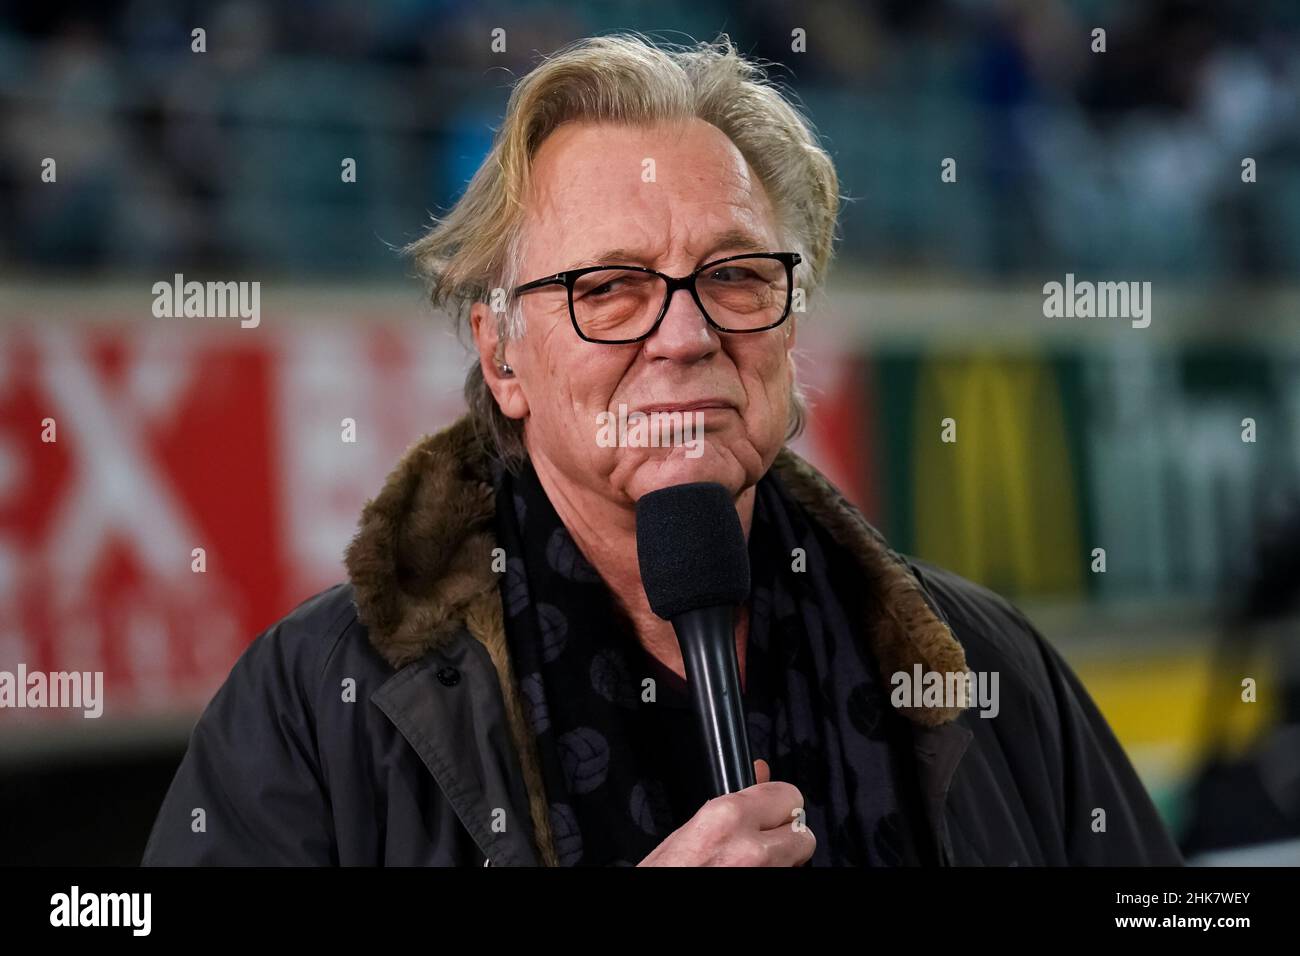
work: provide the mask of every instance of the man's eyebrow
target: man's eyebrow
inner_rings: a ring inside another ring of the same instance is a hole
[[[747,231],[738,229],[732,229],[717,234],[700,261],[705,262],[720,250],[726,249],[738,252],[764,252],[769,251],[766,244]],[[574,269],[600,265],[620,264],[627,265],[643,265],[654,257],[641,252],[625,249],[620,247],[602,252],[584,259],[567,268]]]
[[[582,260],[568,268],[575,269],[598,265],[617,264],[637,264],[637,259],[640,254],[620,248],[615,248]]]
[[[769,252],[768,244],[744,229],[730,229],[717,236],[702,260],[710,258],[719,251],[725,249],[737,252]]]

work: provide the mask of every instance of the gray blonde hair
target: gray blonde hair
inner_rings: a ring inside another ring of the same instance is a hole
[[[577,40],[547,58],[515,84],[490,152],[452,209],[405,249],[427,286],[433,307],[451,313],[459,329],[465,330],[471,304],[491,301],[495,290],[506,290],[508,307],[497,314],[498,334],[502,340],[523,335],[522,305],[508,293],[518,284],[531,163],[539,145],[562,123],[574,120],[642,125],[697,118],[714,125],[730,138],[759,178],[773,203],[780,239],[807,264],[799,280],[807,298],[821,289],[832,258],[840,197],[834,164],[801,111],[775,86],[760,63],[739,55],[727,35],[691,45],[657,44],[637,32]],[[526,459],[521,421],[507,418],[499,409],[477,360],[466,373],[465,396],[473,422],[503,463],[513,469]],[[808,403],[793,376],[792,411],[787,440],[803,431]]]

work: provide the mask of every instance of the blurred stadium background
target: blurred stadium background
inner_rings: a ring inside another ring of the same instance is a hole
[[[134,863],[195,718],[249,640],[310,594],[342,579],[341,554],[362,505],[409,442],[457,416],[466,355],[394,251],[453,201],[486,152],[513,77],[570,39],[628,27],[678,41],[726,32],[796,94],[833,152],[846,194],[839,258],[824,307],[800,333],[817,412],[799,446],[857,501],[897,548],[947,565],[1010,596],[1069,658],[1114,728],[1188,855],[1207,862],[1300,860],[1300,141],[1300,7],[1290,0],[1244,4],[1110,0],[891,0],[887,2],[421,2],[0,2],[0,669],[104,670],[106,711],[97,721],[58,711],[0,711],[0,863]],[[153,318],[151,286],[180,272],[188,279],[261,281],[261,321]],[[1153,321],[1044,319],[1042,285],[1065,278],[1153,283]],[[941,418],[959,419],[957,445],[937,442]],[[1107,52],[1090,52],[1092,28],[1107,29]],[[342,419],[357,421],[357,443],[340,443]],[[957,183],[940,182],[940,162],[956,159]],[[207,573],[191,573],[193,547],[206,549]],[[193,28],[206,29],[207,53],[190,52]],[[39,440],[44,418],[56,419],[58,442]],[[791,52],[793,29],[807,30],[807,53]],[[1257,703],[1241,702],[1244,677],[1257,681]],[[342,159],[356,159],[357,182],[341,181]],[[57,160],[57,182],[41,181],[43,159]],[[507,52],[490,49],[495,27],[506,29]],[[1093,548],[1106,549],[1106,573],[1092,571]],[[1256,161],[1257,182],[1242,182],[1244,158]],[[1244,418],[1256,422],[1257,441],[1242,441]]]

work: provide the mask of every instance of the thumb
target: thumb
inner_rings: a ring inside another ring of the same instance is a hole
[[[754,761],[755,771],[756,783],[765,783],[770,781],[771,777],[770,768],[766,761],[760,758]]]

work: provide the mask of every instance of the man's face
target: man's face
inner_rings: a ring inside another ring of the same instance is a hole
[[[554,285],[523,294],[526,334],[506,347],[521,395],[506,414],[517,414],[525,404],[525,442],[535,463],[625,505],[651,490],[690,481],[717,481],[736,494],[757,482],[782,447],[790,415],[791,370],[788,353],[794,342],[793,316],[777,329],[749,334],[721,334],[710,327],[687,290],[678,291],[655,334],[633,345],[605,345],[583,341],[572,328],[564,286]],[[612,249],[627,251],[620,264],[642,266],[681,277],[708,261],[740,253],[780,251],[772,208],[763,188],[738,149],[720,130],[700,120],[646,128],[576,123],[562,125],[541,146],[535,158],[521,281],[577,267]],[[608,447],[622,405],[628,411],[679,410],[690,424],[702,421],[705,433],[690,447]],[[736,242],[740,233],[752,238],[752,248]]]

